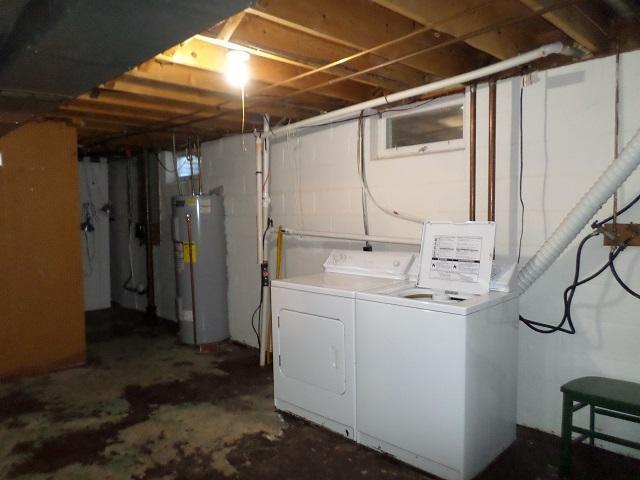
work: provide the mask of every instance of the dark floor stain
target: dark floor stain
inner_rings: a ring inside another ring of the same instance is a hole
[[[229,480],[231,479],[211,467],[212,461],[211,455],[205,454],[201,452],[185,455],[183,451],[179,450],[177,457],[166,464],[159,464],[146,470],[142,476],[133,475],[132,480],[149,480],[168,477],[177,480]]]
[[[29,454],[26,459],[18,463],[14,463],[8,473],[8,478],[14,478],[24,474],[51,473],[73,463],[86,464],[103,464],[108,460],[101,453],[107,446],[115,440],[120,429],[124,428],[121,423],[107,423],[96,429],[85,429],[71,432],[38,442],[23,442],[15,445],[11,453],[16,454]]]
[[[363,478],[372,479],[422,480],[434,478],[394,459],[377,453],[348,439],[289,415],[283,414],[288,426],[280,438],[272,440],[261,434],[245,435],[239,442],[235,443],[232,451],[227,455],[227,459],[238,472],[237,479],[301,479],[305,478],[323,480]]]
[[[14,391],[0,398],[0,422],[11,421],[16,421],[18,416],[31,413],[42,411],[46,409],[46,404],[39,400],[24,392],[18,391]]]
[[[177,361],[172,364],[172,366],[177,367],[189,366],[193,366],[194,364],[193,362],[189,361]]]

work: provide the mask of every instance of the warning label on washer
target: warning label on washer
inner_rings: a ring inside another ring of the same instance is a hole
[[[482,237],[458,236],[443,235],[434,237],[430,274],[430,278],[437,279],[475,283],[479,281],[480,266],[482,247]]]

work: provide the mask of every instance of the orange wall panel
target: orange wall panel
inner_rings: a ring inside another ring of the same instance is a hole
[[[80,216],[78,172],[76,151],[77,141],[75,129],[56,122],[33,122],[17,129],[0,138],[0,152],[2,156],[0,171],[0,378],[26,374],[40,373],[83,363],[85,359],[85,333],[83,303],[83,279],[79,228]]]

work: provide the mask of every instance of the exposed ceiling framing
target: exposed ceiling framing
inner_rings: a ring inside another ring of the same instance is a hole
[[[224,75],[228,49],[244,49],[250,53],[251,82],[246,87],[244,132],[261,127],[263,114],[268,112],[273,122],[297,120],[478,68],[513,56],[552,41],[562,41],[582,49],[587,56],[599,56],[640,46],[640,15],[634,3],[623,0],[418,0],[263,0],[144,62],[120,76],[96,86],[47,116],[71,122],[79,127],[80,143],[90,150],[117,149],[127,145],[167,148],[175,135],[179,144],[191,135],[207,140],[243,130],[240,92],[226,83]]]

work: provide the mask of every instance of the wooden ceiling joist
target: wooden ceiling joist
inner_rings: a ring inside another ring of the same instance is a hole
[[[360,50],[312,36],[302,32],[265,19],[259,16],[247,15],[246,19],[236,31],[236,43],[256,48],[265,48],[286,57],[303,59],[310,67],[314,68],[355,54]],[[421,71],[402,65],[394,65],[380,70],[371,75],[363,76],[370,84],[376,85],[391,91],[395,91],[424,83],[430,78]],[[368,54],[330,69],[330,72],[340,74],[350,73],[355,70],[369,67],[383,62],[385,58],[372,54]]]
[[[543,18],[587,50],[593,53],[597,53],[607,49],[609,41],[606,32],[607,25],[599,25],[578,5],[571,5],[564,8],[554,10],[543,15]],[[534,10],[539,10],[555,3],[550,0],[520,0],[522,4]]]
[[[262,16],[271,21],[280,23],[291,28],[296,28],[312,35],[356,49],[365,49],[405,35],[419,28],[414,21],[367,0],[353,0],[346,2],[339,0],[327,0],[320,2],[302,2],[295,0],[263,0],[256,8],[248,9],[250,14]],[[439,77],[447,77],[491,63],[493,57],[465,45],[457,45],[448,48],[446,53],[428,53],[407,60],[401,63]],[[394,45],[379,53],[387,58],[396,58],[411,52],[425,48],[446,40],[451,37],[441,32],[433,31],[412,38],[403,43]]]
[[[226,56],[228,49],[197,39],[193,39],[156,57],[163,61],[196,68],[217,73],[224,74],[226,65]],[[253,56],[250,62],[251,79],[266,83],[275,83],[297,75],[308,69],[259,57]],[[337,86],[317,90],[315,93],[352,102],[359,102],[374,97],[376,92],[375,88],[355,82],[347,82]],[[301,89],[334,77],[326,74],[319,74],[316,79],[306,79],[298,81],[289,85],[291,87]],[[247,85],[247,93],[251,93],[251,85]]]
[[[195,91],[206,98],[218,95],[228,99],[239,99],[239,90],[228,84],[223,74],[200,69],[156,60],[152,60],[127,73],[123,78],[143,84],[151,85],[162,88],[184,92]],[[310,94],[296,101],[293,105],[298,108],[318,113],[324,111],[340,108],[346,104],[344,100],[340,100],[316,94]],[[277,97],[295,91],[290,88],[279,87],[268,91],[270,96]],[[265,83],[251,80],[251,90],[256,93],[270,85]]]
[[[379,5],[413,20],[421,25],[437,24],[437,30],[453,36],[458,37],[472,31],[494,24],[499,21],[521,15],[527,10],[522,4],[508,0],[469,0],[453,2],[444,2],[440,0],[373,0]],[[501,60],[507,59],[537,46],[536,36],[545,30],[544,20],[532,19],[527,25],[526,29],[518,27],[507,27],[468,39],[465,43],[475,48]],[[563,36],[559,31],[556,39],[561,40]]]

